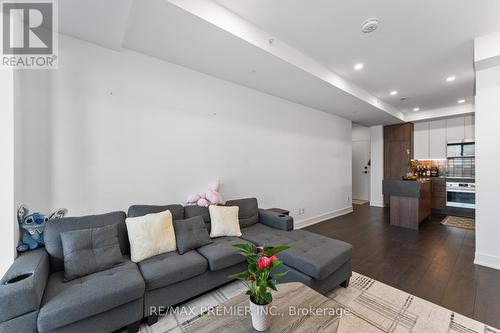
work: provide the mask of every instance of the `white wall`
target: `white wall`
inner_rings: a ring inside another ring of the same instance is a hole
[[[50,208],[68,207],[70,215],[92,214],[114,210],[126,210],[131,203],[183,203],[188,194],[206,190],[211,180],[218,177],[223,181],[222,194],[224,199],[257,196],[262,207],[276,206],[290,209],[298,221],[304,224],[351,210],[351,121],[280,99],[175,65],[139,54],[114,51],[61,35],[59,69],[51,71],[51,147]],[[298,208],[305,208],[305,214],[297,216]]]
[[[0,216],[3,216],[0,220],[1,231],[0,232],[0,277],[4,274],[14,259],[15,253],[15,223],[14,204],[14,79],[12,70],[4,69],[0,71],[0,150],[1,154],[0,163]]]
[[[354,124],[352,126],[352,141],[370,141],[370,129],[371,128]]]
[[[51,182],[50,181],[52,162],[50,146],[51,130],[58,130],[51,127],[50,98],[50,70],[16,70],[14,75],[15,127],[15,168],[16,172],[15,183],[15,201],[16,207],[24,203],[31,212],[40,212],[48,214],[50,209]]]
[[[384,149],[383,130],[383,126],[370,126],[371,161],[370,194],[370,206],[384,207],[384,203],[382,191],[382,184],[384,173]]]
[[[475,263],[493,268],[500,269],[500,224],[498,218],[498,190],[500,182],[497,176],[500,160],[498,155],[499,149],[498,125],[500,121],[500,65],[488,67],[484,65],[482,70],[476,70],[476,111],[475,115],[476,151],[476,246]],[[483,44],[484,40],[488,43],[493,42],[500,44],[500,37],[498,33],[496,39],[484,38],[476,41],[475,46],[476,54],[487,54],[479,51],[483,48],[491,51],[491,45]],[[485,64],[485,58],[480,59]],[[487,53],[494,57],[496,55]]]

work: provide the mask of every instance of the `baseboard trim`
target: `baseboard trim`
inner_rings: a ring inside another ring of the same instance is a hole
[[[333,218],[347,214],[353,212],[353,208],[354,207],[350,206],[338,210],[306,219],[297,221],[294,222],[294,229],[300,229],[320,222]]]
[[[476,252],[475,255],[474,264],[483,266],[495,269],[500,270],[500,257],[487,254],[478,252]]]
[[[370,206],[372,206],[384,208],[385,206],[384,202],[370,201]]]

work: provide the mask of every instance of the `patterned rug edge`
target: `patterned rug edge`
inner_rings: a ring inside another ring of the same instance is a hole
[[[436,304],[361,274],[353,271],[351,283],[348,288],[337,287],[325,296],[335,301],[342,307],[350,309],[356,319],[352,319],[350,323],[344,324],[349,332],[367,332],[356,325],[356,320],[372,325],[370,332],[428,332],[428,329],[422,330],[422,321],[427,321],[421,313],[441,314],[441,320],[435,323],[443,324],[443,314],[446,314],[446,327],[431,327],[432,332],[483,333],[500,333],[500,330]],[[161,321],[166,319],[160,318],[160,322],[152,326],[141,325],[140,332],[149,333],[182,333],[194,323],[205,316],[207,310],[183,321],[174,315],[175,325],[161,325]],[[222,289],[231,285],[230,289],[244,291],[244,286],[239,282],[234,282],[200,296],[195,302],[205,297],[216,297],[218,301],[214,308],[233,296],[223,297]],[[387,325],[387,312],[381,314],[378,311],[387,311],[387,309],[396,314]],[[403,304],[399,304],[393,299],[407,299]],[[380,315],[379,319],[372,316]],[[344,332],[343,328],[337,332]],[[190,304],[188,302],[179,306]],[[385,291],[380,295],[381,290]]]

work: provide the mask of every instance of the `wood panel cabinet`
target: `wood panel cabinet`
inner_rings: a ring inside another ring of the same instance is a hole
[[[384,128],[384,179],[399,179],[407,173],[408,163],[413,157],[413,134],[414,132],[413,123],[404,123],[406,124],[401,124],[386,126]]]
[[[384,127],[384,179],[401,179],[401,177],[405,175],[408,169],[408,163],[413,157],[413,146],[414,130],[413,123],[406,123],[387,126]],[[384,195],[384,203],[389,206],[389,197]]]
[[[431,180],[431,205],[432,209],[440,210],[444,210],[446,207],[446,183],[445,179],[436,178]]]

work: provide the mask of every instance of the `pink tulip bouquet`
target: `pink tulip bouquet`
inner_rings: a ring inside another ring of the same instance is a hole
[[[231,275],[230,278],[241,280],[247,285],[248,289],[246,294],[250,296],[250,301],[257,305],[266,305],[272,303],[272,298],[271,289],[276,291],[276,284],[277,280],[283,277],[287,272],[276,273],[272,273],[273,269],[284,263],[275,255],[289,248],[289,246],[283,245],[275,247],[269,247],[257,246],[248,244],[238,244],[232,245],[238,249],[240,254],[246,257],[248,264],[248,269],[244,272],[237,274]]]

